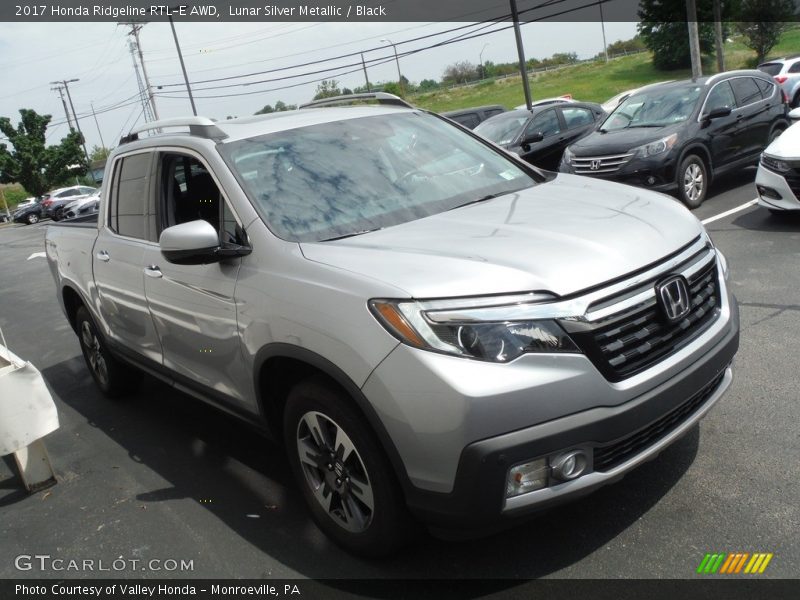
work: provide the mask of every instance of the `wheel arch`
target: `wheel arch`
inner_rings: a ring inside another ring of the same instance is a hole
[[[81,295],[72,285],[67,284],[63,286],[61,295],[64,308],[65,314],[73,330],[77,331],[76,328],[75,318],[78,308],[86,305]]]
[[[390,462],[397,479],[406,493],[413,487],[402,460],[398,451],[377,413],[358,385],[340,368],[324,357],[310,350],[284,343],[273,343],[259,349],[254,362],[254,384],[261,415],[273,436],[280,441],[283,437],[282,427],[284,406],[290,389],[298,382],[312,378],[322,378],[329,384],[341,390],[353,401],[353,405],[367,421]]]
[[[708,185],[710,186],[714,178],[714,170],[710,151],[701,143],[695,143],[689,145],[683,149],[676,164],[676,177],[680,176],[680,166],[686,157],[691,154],[697,154],[703,161],[706,168],[708,179]]]

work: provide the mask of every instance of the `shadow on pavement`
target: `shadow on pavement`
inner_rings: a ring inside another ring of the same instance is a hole
[[[769,211],[768,209],[758,206],[756,210],[747,211],[736,218],[732,221],[732,226],[749,230],[778,233],[796,233],[800,232],[800,211],[788,211],[776,214]]]
[[[548,575],[586,557],[630,527],[674,486],[694,460],[700,439],[698,426],[655,459],[629,474],[624,480],[577,501],[552,510],[491,537],[463,542],[443,542],[427,535],[396,558],[380,561],[368,561],[353,557],[330,543],[311,522],[278,445],[229,417],[147,376],[139,393],[124,402],[110,402],[97,393],[89,376],[76,378],[77,357],[48,368],[43,373],[58,396],[127,452],[131,461],[143,464],[170,483],[164,489],[142,490],[135,498],[144,503],[168,502],[175,499],[200,498],[212,488],[215,502],[202,505],[244,540],[302,575],[317,579],[345,578],[432,579],[496,579],[497,590],[515,586],[525,580]],[[267,507],[276,518],[246,519],[244,514]],[[364,583],[342,581],[327,584],[354,592]],[[475,594],[487,594],[486,584],[475,588]]]

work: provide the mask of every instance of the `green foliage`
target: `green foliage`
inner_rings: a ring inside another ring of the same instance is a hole
[[[14,148],[10,151],[6,144],[0,144],[0,183],[19,182],[33,195],[38,196],[76,176],[84,175],[89,171],[82,151],[80,135],[77,131],[72,131],[57,145],[47,146],[45,136],[47,127],[51,119],[51,115],[38,115],[34,110],[20,108],[21,122],[15,129],[7,117],[0,118],[0,130]]]
[[[11,185],[0,185],[0,192],[4,197],[9,209],[12,210],[20,203],[31,196],[20,184],[13,184]],[[3,210],[2,202],[0,200],[0,212],[4,211]]]
[[[382,89],[383,92],[391,94],[402,97],[405,95],[399,84],[395,82],[390,82],[383,84]]]
[[[294,110],[298,107],[294,104],[287,105],[287,104],[280,100],[276,102],[274,107],[268,104],[254,114],[256,115],[273,113],[274,112],[280,112],[290,110]]]
[[[794,16],[794,4],[792,0],[743,0],[740,10],[737,16],[736,30],[743,36],[745,45],[756,52],[755,64],[761,63],[776,44],[789,25],[788,21],[792,20]],[[770,19],[769,21],[759,21],[758,19],[768,15]]]
[[[442,77],[442,83],[447,84],[465,83],[477,79],[478,75],[478,68],[472,63],[463,59],[463,61],[458,61],[447,66],[444,71]]]
[[[640,35],[638,35],[628,40],[618,40],[608,45],[607,51],[610,56],[634,52],[638,52],[646,49],[645,44]]]
[[[90,160],[93,162],[97,161],[106,160],[110,154],[111,150],[107,148],[94,145],[90,152]]]
[[[430,79],[423,79],[419,84],[417,88],[419,92],[425,92],[433,90],[439,87],[439,83],[434,80]]]
[[[334,79],[329,80],[322,80],[317,86],[315,95],[313,99],[315,100],[338,96],[342,94],[342,92],[339,87],[339,83]]]

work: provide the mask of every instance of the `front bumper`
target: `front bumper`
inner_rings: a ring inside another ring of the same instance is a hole
[[[563,158],[559,166],[559,171],[564,173],[577,174],[635,186],[662,192],[669,192],[677,189],[676,176],[676,170],[677,154],[671,152],[664,156],[658,156],[646,158],[635,157],[625,164],[616,172],[595,174],[588,172],[577,173],[572,165]]]
[[[774,210],[800,210],[800,202],[787,181],[785,177],[764,167],[763,165],[759,165],[755,181],[758,193],[758,204],[766,208]],[[776,193],[780,198],[773,197]],[[765,190],[767,194],[763,193]]]

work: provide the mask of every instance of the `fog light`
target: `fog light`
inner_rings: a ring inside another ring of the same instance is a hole
[[[655,177],[651,176],[648,176],[646,180],[647,185],[654,185],[656,181]]]
[[[586,472],[589,463],[587,455],[581,450],[573,450],[560,455],[551,460],[551,472],[554,478],[563,481],[568,481],[579,477]]]
[[[763,197],[778,200],[782,199],[782,196],[773,188],[761,185],[756,185],[758,193]]]
[[[547,483],[547,477],[549,469],[545,458],[514,466],[509,471],[508,475],[506,497],[509,498],[546,487]]]

